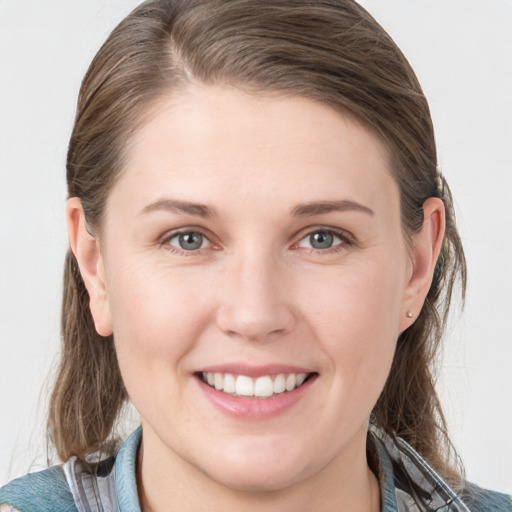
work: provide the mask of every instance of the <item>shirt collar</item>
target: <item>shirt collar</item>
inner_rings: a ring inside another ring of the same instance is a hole
[[[369,464],[376,464],[376,469],[372,467],[379,477],[379,483],[381,490],[382,512],[419,511],[418,501],[423,501],[428,509],[443,512],[471,512],[468,508],[449,486],[407,442],[400,438],[393,438],[374,425],[370,425],[368,437],[368,448]]]
[[[142,427],[139,427],[124,441],[117,455],[115,465],[115,475],[118,500],[120,512],[141,512],[139,504],[136,481],[136,464],[137,454],[142,438]]]

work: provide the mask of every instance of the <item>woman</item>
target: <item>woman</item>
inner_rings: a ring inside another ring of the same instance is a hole
[[[16,480],[0,491],[0,502],[5,510],[327,510],[512,510],[510,498],[469,485],[450,460],[450,444],[430,372],[457,277],[465,284],[465,259],[454,222],[450,192],[437,168],[435,144],[428,106],[414,73],[392,40],[362,8],[352,1],[147,1],[121,22],[96,56],[83,82],[67,160],[69,249],[65,274],[62,360],[50,407],[49,434],[64,465]],[[115,424],[128,397],[139,412],[142,426],[115,451]]]

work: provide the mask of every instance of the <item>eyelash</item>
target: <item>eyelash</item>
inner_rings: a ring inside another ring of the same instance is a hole
[[[203,242],[206,241],[212,244],[209,237],[200,228],[193,228],[187,229],[181,229],[167,234],[163,237],[159,243],[159,245],[164,246],[168,250],[173,253],[184,256],[193,256],[202,253],[205,248],[201,248],[194,250],[190,250],[182,249],[178,247],[171,245],[170,241],[182,235],[190,235],[194,234],[203,237]]]
[[[293,244],[292,248],[301,249],[313,254],[326,254],[335,253],[355,244],[355,239],[351,234],[343,230],[336,228],[319,226],[312,228],[307,228],[307,231],[303,230],[298,241]],[[209,249],[210,247],[187,250],[171,245],[170,241],[182,235],[199,235],[210,244],[217,247],[204,232],[201,228],[191,228],[189,229],[182,229],[167,234],[160,240],[159,245],[163,246],[173,253],[185,256],[192,256],[200,254],[206,249]],[[312,247],[299,247],[299,244],[316,233],[320,233],[332,235],[338,238],[340,242],[330,247],[323,249],[319,249]]]
[[[337,253],[355,244],[355,239],[351,234],[341,229],[329,227],[317,226],[319,227],[310,228],[300,237],[299,241],[293,244],[293,247],[297,247],[302,242],[313,235],[319,233],[332,235],[338,238],[340,242],[334,244],[330,247],[323,249],[319,249],[312,247],[303,247],[302,249],[313,254],[319,254],[317,253],[326,254]]]

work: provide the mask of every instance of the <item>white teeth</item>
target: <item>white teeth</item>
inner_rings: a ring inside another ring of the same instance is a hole
[[[231,374],[225,374],[224,379],[224,384],[223,388],[224,392],[229,393],[235,393],[236,391],[236,382],[234,376]]]
[[[273,389],[274,393],[281,393],[285,391],[286,387],[285,382],[286,384],[285,376],[282,374],[278,374],[280,375],[277,375],[274,381]]]
[[[252,378],[245,376],[241,375],[237,377],[236,382],[235,391],[237,395],[246,396],[254,396],[254,382]]]
[[[297,387],[303,384],[303,383],[306,378],[307,374],[303,373],[299,374],[298,374],[296,378],[296,385]]]
[[[202,375],[204,381],[217,390],[227,393],[250,397],[264,398],[287,391],[291,391],[303,384],[307,376],[307,373],[293,374],[279,374],[275,377],[267,376],[262,376],[255,379],[247,376],[241,375],[236,376],[230,373],[204,372]]]
[[[296,385],[296,375],[294,374],[289,374],[287,378],[286,377],[286,382],[285,386],[287,391],[290,391],[294,389]]]
[[[220,390],[222,390],[223,389],[224,381],[222,374],[216,373],[214,376],[214,385],[215,389]]]
[[[272,379],[268,376],[264,376],[256,379],[254,389],[254,395],[258,397],[267,397],[273,395],[273,384]]]

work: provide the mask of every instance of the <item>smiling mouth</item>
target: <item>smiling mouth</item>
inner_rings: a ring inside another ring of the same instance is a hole
[[[292,373],[286,374],[282,373],[274,376],[267,375],[254,378],[244,375],[237,375],[229,373],[205,372],[199,372],[197,375],[202,381],[210,387],[233,396],[261,398],[268,398],[297,389],[317,373]]]

